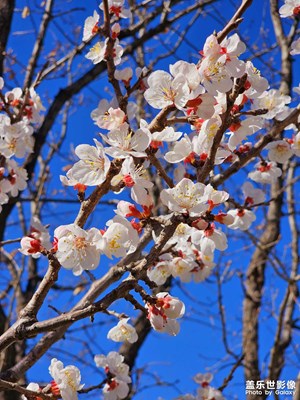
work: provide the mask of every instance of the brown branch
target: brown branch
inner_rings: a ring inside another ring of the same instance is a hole
[[[253,0],[243,0],[240,6],[236,12],[230,20],[223,29],[224,30],[220,31],[217,35],[217,39],[220,44],[225,38],[232,30],[236,29],[243,20],[242,16],[252,3]]]
[[[59,91],[51,105],[45,117],[42,125],[36,133],[35,138],[36,138],[34,148],[32,153],[28,158],[26,162],[25,167],[28,173],[29,179],[31,179],[37,160],[42,148],[46,141],[47,136],[53,125],[58,115],[66,102],[72,97],[79,93],[82,89],[98,77],[103,72],[106,70],[106,64],[103,62],[96,65],[71,84]],[[196,4],[188,8],[184,11],[178,12],[171,20],[167,20],[164,24],[160,24],[154,28],[149,29],[142,37],[138,38],[124,49],[124,56],[131,54],[140,46],[159,33],[164,31],[168,26],[196,9],[203,7],[215,1],[216,0],[207,0]],[[0,241],[3,237],[7,219],[14,207],[15,202],[11,203],[5,204],[0,215]],[[126,33],[129,37],[132,33],[131,28]],[[120,39],[124,37],[121,34]]]
[[[255,251],[248,266],[245,285],[246,292],[243,304],[243,352],[245,355],[245,376],[246,380],[252,380],[257,381],[261,379],[260,373],[258,352],[259,340],[258,334],[259,326],[259,311],[261,306],[262,292],[264,285],[266,263],[270,252],[279,238],[280,230],[280,220],[283,195],[281,194],[270,205],[267,216],[266,227],[260,239],[260,245]],[[279,181],[272,185],[272,193],[276,194],[280,190],[281,182]],[[258,396],[248,395],[247,400],[257,400],[264,399],[264,396]]]
[[[0,24],[1,28],[0,33],[0,76],[2,77],[4,73],[4,60],[6,55],[5,51],[10,32],[12,19],[15,6],[15,0],[0,0]]]
[[[26,396],[28,398],[37,398],[37,394],[40,399],[49,400],[57,399],[58,397],[54,395],[50,394],[46,394],[42,392],[36,392],[25,388],[15,383],[14,383],[0,379],[0,389],[12,390],[22,394]]]
[[[75,224],[80,225],[78,226],[83,227],[91,213],[92,213],[102,197],[109,191],[111,186],[110,184],[112,179],[120,170],[121,166],[120,162],[115,161],[111,165],[106,177],[106,179],[102,184],[97,187],[87,200],[83,201],[81,204],[80,210],[75,220]]]
[[[222,384],[218,389],[218,390],[222,392],[228,385],[229,383],[233,378],[235,372],[237,368],[241,365],[244,358],[244,353],[236,362],[231,369],[228,375],[224,380]]]
[[[33,78],[37,64],[39,56],[42,51],[47,29],[52,17],[52,11],[54,3],[54,0],[46,0],[45,8],[41,22],[37,38],[35,42],[30,60],[29,60],[24,82],[24,89],[28,88],[31,86]]]
[[[280,221],[283,202],[283,193],[279,194],[284,183],[280,177],[272,186],[271,191],[271,198],[278,196],[270,205],[267,215],[266,228],[260,238],[260,244],[263,248],[259,246],[255,251],[251,260],[247,271],[246,288],[246,293],[243,305],[243,351],[245,355],[245,376],[246,380],[252,380],[256,381],[260,380],[259,355],[259,339],[258,335],[259,327],[259,315],[265,278],[265,273],[268,257],[280,236]],[[291,79],[291,65],[287,42],[283,30],[278,12],[278,0],[270,0],[271,6],[271,13],[274,30],[276,37],[281,49],[281,61],[282,77],[280,90],[284,95],[288,95],[290,91]],[[257,156],[263,148],[266,142],[276,137],[280,138],[286,123],[286,119],[280,123],[276,123],[272,130],[256,144],[253,149]],[[277,344],[281,329],[279,324],[277,331],[277,340],[272,350],[271,363],[270,371],[275,377],[276,373],[272,368],[277,368],[277,374],[281,369],[284,350],[278,350]],[[288,116],[288,122],[295,117],[298,118],[300,106]],[[252,400],[265,399],[266,395],[258,396],[247,395],[247,400]],[[283,315],[288,300],[287,295],[281,306],[281,312]],[[273,358],[273,353],[278,355],[280,359]],[[289,314],[287,319],[291,318]]]
[[[19,318],[0,338],[0,351],[2,351],[16,341],[16,339],[23,340],[26,336],[26,326],[30,325],[36,320],[36,316],[46,297],[53,284],[56,282],[60,265],[57,260],[53,255],[49,254],[49,266],[47,271],[44,277],[36,291],[34,292],[33,296],[29,302],[24,309],[20,313]]]
[[[168,176],[165,170],[158,159],[156,158],[155,154],[150,151],[152,150],[147,150],[147,152],[148,158],[152,165],[157,169],[158,173],[164,180],[171,189],[172,187],[173,189],[174,185],[172,178]]]
[[[230,94],[227,94],[227,106],[226,110],[221,117],[222,122],[220,127],[216,133],[213,142],[209,155],[204,164],[197,172],[197,178],[198,182],[204,183],[209,174],[214,167],[216,154],[223,137],[223,135],[230,125],[232,121],[231,111],[235,101],[244,85],[247,77],[246,73],[245,75],[238,80],[235,84]]]
[[[221,267],[217,266],[216,275],[217,279],[217,283],[218,299],[217,297],[220,318],[222,330],[222,336],[223,344],[227,353],[237,359],[237,355],[233,352],[229,346],[226,322],[226,318],[225,307],[223,303],[222,284],[222,278],[220,274],[220,268]]]
[[[130,264],[138,260],[141,256],[141,252],[152,239],[152,231],[146,228],[145,233],[141,239],[138,247],[135,252],[128,255],[115,266],[108,271],[103,277],[92,283],[89,290],[72,310],[72,311],[79,310],[93,303],[97,297],[113,284],[121,278]],[[63,337],[66,331],[71,324],[70,325],[61,327],[61,328],[47,334],[16,364],[11,368],[2,374],[4,379],[14,381],[18,381],[21,376],[50,348],[53,344]]]
[[[276,121],[272,129],[257,142],[249,152],[243,156],[242,156],[223,172],[219,174],[212,178],[211,185],[218,186],[238,171],[244,166],[250,162],[253,158],[259,155],[263,148],[269,143],[279,136],[285,127],[291,124],[296,123],[300,114],[300,104],[287,118],[282,121],[278,122]]]
[[[280,306],[277,328],[273,346],[271,352],[271,357],[269,367],[269,377],[273,380],[278,380],[285,363],[285,352],[292,340],[293,318],[296,302],[299,295],[297,286],[295,282],[295,278],[298,274],[299,254],[299,236],[297,226],[295,210],[295,200],[294,189],[291,184],[287,186],[287,204],[289,216],[288,217],[292,240],[291,246],[292,258],[292,264],[290,276],[290,281],[288,285],[283,299]],[[293,179],[295,167],[295,163],[289,166],[288,173],[288,181]]]
[[[279,14],[278,9],[278,0],[270,0],[271,16],[275,35],[276,39],[281,51],[281,81],[280,90],[282,94],[289,95],[292,82],[292,73],[291,62],[292,58],[290,54],[290,51],[288,39],[285,35],[282,24],[282,20]]]
[[[140,257],[141,250],[147,245],[152,236],[150,228],[145,234],[143,240],[141,240],[140,245],[136,252],[128,255],[113,268],[111,268],[105,276],[92,284],[88,292],[72,310],[74,312],[90,305],[94,299],[114,282],[121,278],[124,273],[128,270],[128,265],[136,259]],[[71,324],[71,321],[69,324],[57,329],[55,332],[51,332],[45,335],[31,351],[25,356],[13,367],[3,373],[1,378],[12,381],[17,381],[48,349],[50,347],[63,336],[66,331]],[[143,258],[132,270],[134,276],[142,279],[146,271],[148,266],[152,265],[169,239],[173,234],[181,220],[180,216],[174,215],[171,219],[167,221],[165,227],[159,236],[157,243],[153,246],[147,257]],[[23,336],[27,329],[24,325]],[[118,293],[114,292],[115,296]]]

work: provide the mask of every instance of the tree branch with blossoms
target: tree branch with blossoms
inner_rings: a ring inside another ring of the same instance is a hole
[[[176,397],[200,400],[223,399],[238,368],[243,368],[247,382],[280,379],[286,360],[286,351],[292,345],[294,313],[297,300],[298,254],[296,210],[294,191],[296,183],[294,159],[300,155],[299,102],[291,99],[292,57],[300,53],[298,40],[286,35],[280,18],[297,19],[300,12],[299,0],[288,0],[279,8],[278,0],[270,0],[270,10],[281,59],[281,81],[276,90],[251,62],[242,57],[248,49],[237,33],[227,36],[245,22],[242,17],[253,1],[243,0],[225,27],[207,37],[193,62],[180,59],[169,65],[169,72],[154,67],[144,45],[154,46],[156,34],[164,34],[176,22],[190,15],[191,22],[186,22],[186,36],[202,10],[213,4],[212,0],[198,2],[186,8],[177,0],[158,4],[130,2],[130,8],[121,0],[103,0],[99,6],[84,22],[82,42],[64,54],[58,48],[48,54],[59,55],[53,65],[41,61],[53,21],[55,2],[45,2],[38,35],[25,73],[25,89],[10,87],[8,75],[0,79],[1,118],[0,165],[0,235],[3,258],[10,274],[2,299],[14,289],[8,305],[0,309],[5,326],[0,337],[1,362],[0,389],[22,393],[22,399],[59,398],[66,400],[100,389],[105,400],[120,400],[133,397],[136,390],[132,377],[139,350],[152,330],[177,337],[188,306],[180,299],[170,294],[175,288],[173,282],[215,284],[218,320],[226,355],[235,364],[224,375],[219,389],[212,387],[212,373],[196,374],[197,393]],[[65,174],[60,176],[61,190],[76,189],[78,198],[77,209],[71,215],[44,226],[45,213],[43,199],[50,176],[51,158],[60,154],[66,135],[72,97],[104,74],[109,88],[106,93],[99,84],[93,89],[105,94],[90,116],[100,133],[91,144],[76,145]],[[93,355],[94,368],[102,368],[100,383],[84,390],[80,369],[52,357],[48,370],[53,380],[47,385],[32,382],[25,388],[25,374],[64,337],[68,340],[69,327],[86,319],[87,331],[92,332],[95,318],[109,317],[118,321],[107,333],[107,339],[122,344],[119,351]],[[265,377],[259,358],[260,309],[264,306],[268,269],[273,250],[279,249],[284,207],[288,210],[291,233],[296,237],[291,244],[292,263],[277,277],[284,287],[273,344],[270,348],[269,372]],[[240,343],[233,348],[223,306],[225,282],[219,277],[224,258],[229,256],[235,238],[239,244],[249,231],[261,229],[256,219],[264,229],[253,251],[242,283],[244,296]],[[45,108],[35,89],[41,89],[48,78],[58,76],[64,69],[66,81],[51,102],[44,117]],[[64,278],[72,275],[79,298],[64,304],[55,301]],[[16,203],[19,210],[18,218],[23,230],[21,240],[6,238],[9,218],[13,217]],[[59,142],[48,145],[50,132],[65,105]],[[91,45],[85,56],[95,67],[84,67],[78,62],[80,53]],[[97,211],[107,201],[116,206],[109,215]],[[30,227],[26,228],[27,216],[26,198],[32,198]],[[247,395],[247,400],[267,398],[265,393]],[[213,274],[216,257],[220,259],[217,273]],[[138,53],[139,67],[135,69],[134,53]],[[71,36],[58,28],[64,39]],[[290,31],[295,36],[295,22]]]

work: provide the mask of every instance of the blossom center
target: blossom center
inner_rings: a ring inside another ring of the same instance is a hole
[[[163,87],[162,90],[164,100],[169,100],[173,102],[175,100],[176,94],[175,90],[174,90],[171,88]]]
[[[66,370],[65,372],[64,370],[65,377],[66,375],[68,385],[69,385],[74,392],[78,391],[77,390],[76,383],[73,378],[71,373],[70,372]]]
[[[86,248],[87,247],[87,243],[84,237],[76,237],[74,240],[74,245],[77,250],[81,250]]]
[[[108,244],[109,248],[112,249],[117,249],[121,247],[121,246],[118,241],[120,238],[120,234],[118,233],[116,233],[111,239]]]

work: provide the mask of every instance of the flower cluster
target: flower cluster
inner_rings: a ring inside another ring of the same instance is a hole
[[[0,105],[0,197],[0,213],[2,209],[2,205],[8,202],[10,196],[15,197],[23,190],[27,187],[27,180],[28,178],[26,169],[20,165],[20,160],[33,151],[34,140],[33,135],[34,130],[32,124],[40,123],[41,119],[40,113],[44,108],[39,97],[33,88],[24,93],[21,88],[18,87],[4,93],[3,91],[4,85],[4,81],[0,76],[0,92],[1,96]]]
[[[112,340],[116,342],[121,342],[126,341],[130,343],[134,343],[138,340],[138,336],[136,330],[132,325],[128,324],[128,322],[130,318],[121,318],[117,325],[110,329],[110,330],[107,335],[107,338]]]
[[[93,358],[97,366],[98,367],[102,367],[105,372],[107,377],[106,382],[103,388],[103,394],[105,400],[119,400],[126,398],[129,392],[129,384],[131,383],[131,379],[129,375],[129,369],[128,365],[124,363],[124,357],[117,352],[111,351],[107,356],[103,355],[97,355]]]
[[[255,208],[267,200],[259,184],[273,184],[282,174],[282,166],[294,156],[300,156],[300,134],[296,125],[286,127],[293,134],[269,137],[256,160],[252,158],[251,151],[259,135],[263,136],[271,121],[283,121],[293,110],[290,106],[292,98],[273,88],[250,61],[244,61],[240,57],[247,49],[236,33],[220,41],[214,33],[207,38],[195,63],[180,60],[169,66],[169,71],[157,70],[150,74],[144,69],[114,68],[122,63],[123,49],[118,39],[123,19],[130,18],[131,12],[124,6],[124,0],[110,0],[99,6],[107,22],[107,12],[116,22],[110,27],[99,27],[100,16],[97,11],[84,22],[83,41],[92,42],[96,36],[103,39],[96,42],[85,57],[95,64],[106,61],[112,66],[113,76],[120,90],[118,98],[124,94],[124,105],[115,98],[110,101],[102,99],[90,117],[101,131],[93,145],[81,144],[74,149],[78,160],[60,180],[66,186],[73,186],[83,193],[89,187],[104,185],[118,195],[127,194],[128,198],[118,201],[114,216],[106,222],[106,227],[85,229],[73,223],[55,228],[53,245],[47,230],[36,217],[32,218],[30,232],[21,241],[21,254],[37,257],[51,251],[63,267],[79,275],[85,270],[94,270],[99,266],[101,257],[120,258],[136,252],[142,232],[147,225],[153,227],[153,242],[157,244],[164,226],[175,216],[178,223],[159,254],[147,266],[147,278],[158,286],[165,284],[169,277],[178,278],[185,282],[201,282],[210,275],[214,266],[215,251],[225,251],[228,246],[226,229],[247,231],[256,219]],[[0,123],[0,204],[7,203],[10,195],[15,196],[26,187],[27,173],[12,157],[23,159],[33,149],[32,124],[40,122],[41,101],[32,88],[25,94],[17,88],[2,96]],[[165,291],[152,296],[144,295],[147,318],[155,331],[176,336],[181,328],[178,321],[185,314],[185,304]],[[124,363],[124,357],[116,352],[110,352],[107,356],[95,355],[95,364],[104,369],[106,376],[103,392],[105,400],[126,399],[130,390],[129,366]],[[49,371],[54,380],[51,386],[52,393],[66,400],[77,399],[77,392],[82,388],[79,370],[73,366],[64,367],[60,361],[53,359]],[[239,162],[244,156],[251,166],[248,177],[256,186],[247,181],[241,186],[241,202],[231,198],[227,191],[217,189],[216,174],[228,165]],[[210,386],[212,374],[198,374],[194,379],[200,386],[196,395],[188,394],[177,398],[195,400],[223,400],[222,392]],[[129,318],[123,318],[108,332],[107,337],[113,341],[135,343],[138,339],[136,329],[128,323]],[[135,88],[140,91],[148,105],[159,112],[154,124],[135,117],[137,105],[127,100]],[[300,0],[286,0],[279,12],[282,18],[299,16],[300,12]],[[162,184],[159,195],[153,191],[156,178],[150,168],[155,167],[161,177]],[[291,55],[300,54],[300,38],[291,43]],[[161,219],[156,218],[157,199],[165,211]],[[27,387],[37,392],[41,390],[37,384],[32,383]],[[169,111],[177,115],[167,120]],[[300,88],[295,88],[295,93],[300,94]],[[4,81],[0,79],[0,91]],[[184,123],[183,127],[178,127],[179,122]]]
[[[25,255],[30,255],[34,258],[40,257],[42,251],[51,249],[52,245],[50,241],[50,235],[47,229],[44,227],[36,216],[33,216],[30,225],[30,231],[28,235],[22,238],[20,243],[21,247],[20,252]]]
[[[195,396],[191,394],[187,394],[179,397],[175,400],[224,400],[222,393],[218,390],[209,385],[212,380],[214,376],[210,373],[207,373],[203,374],[199,373],[194,377],[194,381],[200,385],[201,386],[197,389],[197,393],[196,396]]]
[[[160,201],[167,211],[166,221],[174,214],[182,215],[182,221],[166,244],[162,252],[147,270],[148,278],[158,285],[165,283],[168,277],[172,276],[186,282],[193,280],[198,283],[209,276],[214,266],[214,254],[216,250],[225,251],[228,246],[227,238],[222,225],[231,229],[248,230],[256,218],[255,207],[265,201],[265,196],[260,189],[247,182],[242,187],[244,202],[231,201],[228,191],[218,190],[199,175],[205,167],[233,163],[242,156],[247,156],[253,145],[252,138],[257,132],[261,133],[270,119],[283,120],[291,111],[289,104],[292,98],[283,95],[276,89],[268,89],[269,84],[251,62],[239,59],[247,47],[235,33],[219,42],[215,35],[211,35],[206,39],[198,63],[189,63],[181,60],[170,66],[169,71],[155,71],[146,79],[143,71],[137,71],[138,85],[149,105],[158,110],[174,110],[186,120],[185,129],[177,130],[177,125],[167,124],[154,128],[143,119],[135,121],[136,105],[132,102],[128,102],[127,108],[120,108],[117,100],[101,100],[91,116],[96,125],[101,129],[100,138],[94,140],[94,145],[82,144],[74,149],[78,159],[61,180],[64,185],[73,186],[83,192],[89,187],[98,186],[108,182],[112,190],[119,195],[124,192],[130,194],[132,202],[122,200],[118,202],[114,217],[106,222],[106,227],[84,229],[74,224],[59,226],[54,230],[54,246],[50,248],[48,235],[44,239],[41,226],[20,241],[22,254],[38,256],[43,249],[51,250],[64,268],[71,269],[75,275],[80,275],[83,270],[93,270],[99,265],[101,255],[111,258],[123,257],[135,251],[144,228],[151,220],[155,202],[153,195],[154,177],[149,174],[149,168],[154,158],[164,170],[175,164],[173,177],[174,183],[161,190]],[[261,157],[247,177],[257,183],[270,184],[282,174],[281,166],[294,155],[300,155],[300,138],[298,133],[291,137],[272,140],[265,148],[267,156]],[[149,303],[147,307],[150,321],[156,330],[176,334],[179,328],[175,319],[181,317],[184,312],[171,319],[165,309]],[[92,40],[95,35],[103,33],[99,25],[100,15],[96,12],[85,21],[83,37],[84,41]],[[136,340],[126,321],[121,321],[108,335],[114,340]],[[125,90],[130,89],[134,73],[130,67],[115,70],[114,77]],[[123,0],[110,0],[109,13],[117,19],[128,18],[131,13],[125,8]],[[113,46],[119,46],[113,26],[106,40],[95,45],[103,50],[99,60],[105,59],[107,47],[113,40]],[[115,65],[120,63],[117,48],[113,52]],[[294,1],[287,1],[286,5],[293,6],[293,14],[298,6]],[[152,240],[157,241],[158,237],[154,231]],[[101,3],[100,10],[105,8]]]
[[[169,335],[176,336],[179,332],[180,328],[178,323],[176,319],[180,318],[184,315],[185,309],[185,305],[177,298],[171,296],[166,292],[162,292],[157,294],[154,302],[145,304],[148,311],[148,318],[152,326],[156,331],[171,334]]]
[[[284,18],[291,17],[295,17],[293,18],[299,17],[300,13],[300,1],[298,0],[285,0],[285,4],[280,7],[279,12],[281,17]],[[300,38],[298,38],[291,43],[291,49],[290,53],[291,55],[295,55],[300,54]]]
[[[98,41],[90,50],[86,56],[86,58],[91,60],[95,64],[97,64],[104,60],[109,56],[108,47],[109,40],[113,41],[112,51],[112,55],[115,65],[120,64],[123,52],[123,48],[119,43],[118,37],[121,28],[119,23],[115,23],[111,28],[110,38],[106,38],[106,39],[102,41]],[[101,35],[102,33],[99,27],[99,21],[100,17],[96,10],[94,14],[86,19],[84,24],[83,37],[83,41],[88,41],[92,39],[96,34]],[[108,0],[108,10],[109,14],[115,16],[117,19],[122,18],[130,18],[131,14],[130,10],[126,9],[124,5],[124,0]],[[99,7],[104,12],[104,6],[102,2]]]
[[[55,358],[53,358],[49,367],[49,372],[53,380],[50,384],[46,386],[43,390],[44,393],[48,393],[50,391],[54,396],[58,396],[62,398],[62,400],[77,400],[78,396],[77,392],[82,389],[84,385],[80,383],[81,379],[81,374],[79,369],[73,365],[64,366],[63,363]],[[37,383],[31,382],[26,388],[26,389],[37,392],[42,392],[42,390]],[[30,399],[23,394],[22,399],[25,400]],[[41,398],[37,396],[34,400],[40,400]],[[29,398],[32,399],[32,396]]]

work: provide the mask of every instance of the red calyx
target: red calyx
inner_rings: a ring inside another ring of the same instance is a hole
[[[58,386],[56,382],[54,380],[52,381],[51,382],[51,391],[53,395],[58,396],[60,395],[60,391]]]
[[[132,226],[138,233],[139,234],[141,233],[143,228],[140,222],[135,222],[135,220],[134,220],[130,221],[130,222]]]
[[[28,249],[28,253],[33,254],[40,252],[42,249],[41,242],[39,240],[35,239],[34,239],[30,241],[30,245],[31,247],[32,248]]]
[[[96,23],[93,28],[92,30],[92,34],[96,34],[98,31],[99,30],[98,23]]]
[[[53,246],[51,250],[53,251],[51,252],[56,252],[58,249],[58,240],[55,236],[53,241],[53,243],[52,241]]]
[[[265,164],[267,165],[262,165],[257,169],[261,172],[266,172],[270,170],[271,169],[271,165]]]
[[[86,185],[79,183],[77,183],[73,188],[79,192],[77,193],[84,193],[87,187]]]
[[[110,13],[112,13],[116,15],[117,17],[118,18],[119,18],[122,11],[122,7],[111,6],[110,9]]]
[[[157,141],[153,140],[155,141],[151,141],[150,146],[154,149],[158,149],[159,147],[163,145],[162,141]]]
[[[232,132],[236,132],[241,126],[241,123],[239,122],[235,123],[233,123],[233,124],[229,126],[229,130]]]
[[[130,177],[132,176],[128,174],[123,177],[123,181],[126,187],[133,187],[135,183],[132,177]]]
[[[188,163],[192,164],[195,160],[196,153],[195,152],[191,152],[184,160],[184,163]]]
[[[191,108],[197,107],[204,101],[199,97],[196,98],[191,100],[190,99],[187,103],[187,107],[193,107]]]
[[[298,6],[293,9],[293,14],[296,15],[300,14],[300,6]]]
[[[239,209],[237,213],[237,216],[242,217],[245,215],[245,210],[243,209]]]
[[[248,196],[247,198],[246,196],[245,203],[245,204],[250,205],[248,204],[253,205],[254,203],[254,202],[253,198]]]

